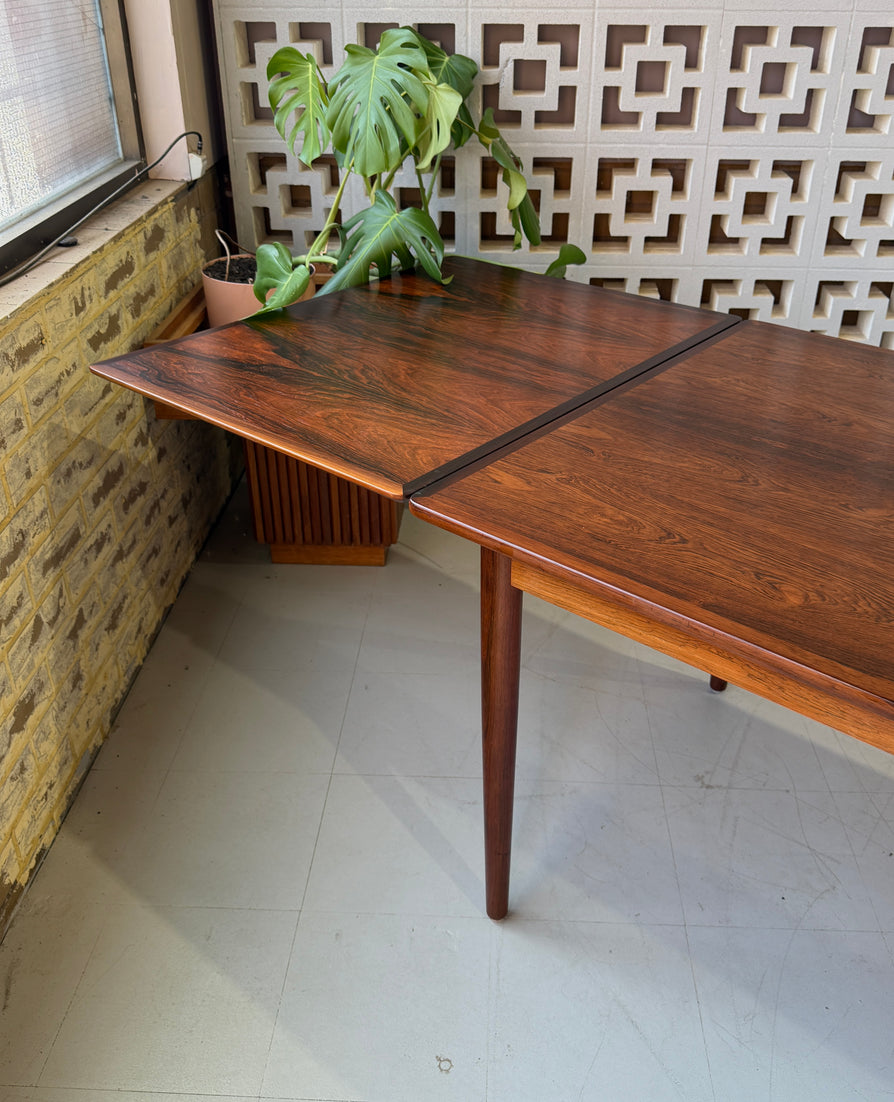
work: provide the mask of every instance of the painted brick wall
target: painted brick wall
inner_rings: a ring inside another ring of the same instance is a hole
[[[113,207],[104,221],[122,227],[46,289],[0,321],[0,929],[59,824],[163,618],[231,488],[235,468],[233,442],[221,431],[197,422],[156,420],[150,402],[90,375],[88,364],[138,347],[200,277],[211,183],[210,179],[190,192],[183,188],[159,202],[152,197],[173,187],[148,187],[116,215]]]

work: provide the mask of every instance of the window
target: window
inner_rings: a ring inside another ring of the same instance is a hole
[[[0,0],[0,273],[7,271],[50,242],[109,194],[142,163],[123,13],[117,0]]]

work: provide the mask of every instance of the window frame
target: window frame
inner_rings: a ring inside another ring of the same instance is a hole
[[[145,150],[139,116],[135,82],[123,0],[99,0],[109,73],[122,153],[122,160],[60,195],[7,229],[9,239],[0,244],[0,276],[13,270],[56,240],[146,166]]]

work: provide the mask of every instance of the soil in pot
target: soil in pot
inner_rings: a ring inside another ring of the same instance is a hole
[[[229,267],[227,258],[223,257],[211,262],[203,269],[210,278],[235,283],[253,283],[256,272],[256,262],[253,256],[236,255],[229,259]]]

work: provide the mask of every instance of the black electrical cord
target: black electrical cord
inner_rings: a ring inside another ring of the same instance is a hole
[[[181,133],[169,144],[162,154],[151,163],[144,166],[136,171],[133,177],[129,179],[36,254],[16,268],[0,277],[0,288],[30,271],[40,263],[51,250],[64,243],[66,238],[87,220],[110,204],[161,162],[179,141],[190,136],[195,136],[197,140],[197,153],[202,153],[203,141],[201,133],[192,129]]]

